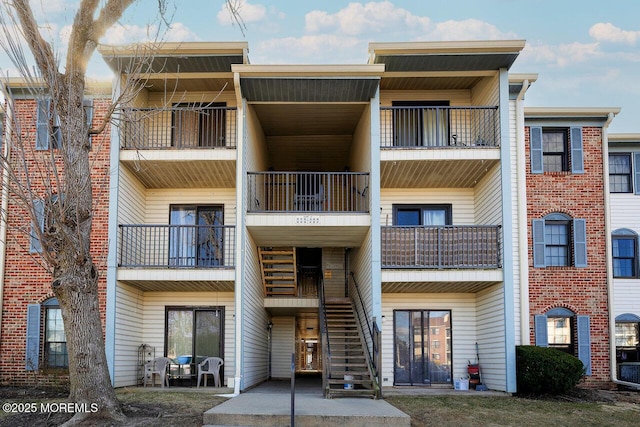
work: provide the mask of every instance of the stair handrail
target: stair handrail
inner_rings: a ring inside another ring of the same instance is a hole
[[[331,377],[331,372],[330,368],[332,359],[330,344],[328,334],[328,326],[326,310],[326,305],[324,289],[324,284],[322,271],[318,271],[320,272],[318,281],[319,305],[320,330],[323,353],[325,355],[323,363],[323,392],[326,398],[327,392],[327,388],[328,381]]]
[[[365,329],[362,324],[362,320],[358,308],[354,309],[361,330],[364,335],[368,331],[368,335],[365,339],[365,346],[375,385],[377,396],[379,399],[381,395],[380,378],[381,372],[379,360],[381,355],[380,348],[380,331],[375,320],[370,322],[354,273],[350,271],[351,281],[356,292],[360,306],[364,315],[365,321],[367,328]],[[371,339],[373,350],[373,355],[366,341],[367,338]]]

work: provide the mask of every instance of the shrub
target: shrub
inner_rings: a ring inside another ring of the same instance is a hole
[[[555,395],[565,393],[575,388],[584,375],[585,369],[581,361],[573,356],[556,349],[533,346],[516,346],[516,369],[518,394],[548,394]]]

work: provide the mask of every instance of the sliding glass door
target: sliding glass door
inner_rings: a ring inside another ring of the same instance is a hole
[[[184,362],[188,360],[188,363],[200,363],[204,358],[215,356],[223,358],[223,321],[224,309],[217,307],[166,307],[166,356],[175,360],[179,358]]]
[[[170,222],[171,226],[170,236],[169,264],[173,266],[190,267],[196,266],[205,267],[220,266],[224,265],[224,237],[223,218],[223,206],[193,206],[180,205],[171,207]]]
[[[450,383],[452,379],[451,330],[451,311],[411,310],[395,310],[394,315],[394,385],[427,385],[439,383]]]

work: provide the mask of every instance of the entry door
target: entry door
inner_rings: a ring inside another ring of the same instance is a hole
[[[395,310],[394,315],[394,385],[425,385],[451,382],[451,324],[449,311]]]
[[[209,308],[199,307],[166,307],[166,356],[172,358],[188,357],[191,363],[199,363],[207,357],[223,357],[223,342],[222,338],[224,309],[213,307]]]

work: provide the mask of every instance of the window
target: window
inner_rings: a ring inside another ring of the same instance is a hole
[[[449,116],[448,111],[449,101],[393,101],[392,106],[399,108],[394,108],[394,146],[413,147],[427,147],[444,146],[449,145]]]
[[[582,127],[558,128],[545,128],[534,126],[530,126],[530,140],[531,174],[541,174],[545,172],[559,172],[570,171],[575,174],[579,174],[584,173],[584,163],[583,152],[582,131]]]
[[[558,266],[564,266],[587,267],[586,221],[582,219],[572,219],[563,213],[555,213],[546,216],[542,219],[532,221],[533,254],[534,267],[540,268]]]
[[[68,367],[68,356],[66,340],[63,321],[60,307],[58,305],[57,299],[53,298],[44,303],[45,317],[44,346],[44,360],[47,367]]]
[[[578,357],[586,368],[586,375],[591,375],[590,320],[589,316],[581,315],[577,315],[569,309],[558,307],[552,309],[541,315],[534,315],[535,346],[552,347]]]
[[[611,154],[609,157],[609,189],[611,193],[628,193],[632,192],[631,169],[631,154]]]
[[[224,238],[223,215],[223,206],[219,205],[211,206],[175,205],[170,207],[170,240],[169,251],[170,265],[183,267],[192,266],[207,267],[224,266]]]
[[[42,242],[40,241],[40,237],[44,232],[47,229],[53,225],[54,218],[55,216],[51,214],[53,209],[58,206],[59,196],[55,194],[44,200],[37,199],[33,200],[33,207],[36,218],[36,222],[31,224],[30,237],[30,253],[38,253],[42,252]]]
[[[637,235],[634,231],[627,229],[620,229],[613,232],[612,241],[613,269],[613,274],[615,278],[633,277],[637,277]]]
[[[27,308],[27,333],[25,357],[25,369],[29,371],[38,370],[41,364],[45,367],[54,368],[64,368],[68,367],[68,353],[63,321],[60,308],[56,298],[51,298],[42,304],[29,304]],[[41,326],[44,326],[44,330],[41,330]],[[40,323],[43,318],[44,322]]]
[[[188,104],[176,104],[172,111],[172,127],[173,131],[172,140],[172,145],[181,148],[194,148],[199,147],[208,148],[225,146],[226,128],[226,103],[190,103]]]
[[[617,363],[632,362],[640,362],[640,316],[630,313],[624,313],[615,317],[615,333],[616,359]]]
[[[60,147],[62,138],[59,117],[54,113],[52,103],[50,99],[41,99],[37,101],[36,141],[35,150],[47,150],[50,148],[56,149]]]
[[[426,226],[451,225],[451,205],[393,205],[394,224],[400,226],[417,226],[421,225]]]
[[[442,344],[438,344],[440,336],[434,336],[432,331],[436,329],[442,332],[451,330],[451,312],[447,310],[438,311],[424,310],[394,310],[394,385],[420,385],[442,383],[451,383],[452,378],[451,351],[451,341],[448,340]]]
[[[165,347],[165,355],[170,358],[183,360],[187,359],[192,363],[199,363],[207,357],[223,357],[223,351],[224,309],[220,307],[166,307],[166,321],[165,330],[166,334]]]

